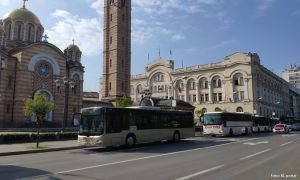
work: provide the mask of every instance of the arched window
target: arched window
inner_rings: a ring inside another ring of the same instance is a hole
[[[242,107],[238,107],[236,110],[236,112],[243,112],[243,108]]]
[[[218,87],[222,87],[222,84],[221,79],[218,79],[217,84]]]
[[[17,36],[17,40],[21,40],[21,35],[22,25],[20,24],[18,25]]]
[[[244,79],[242,74],[240,73],[238,73],[233,76],[233,81],[234,85],[238,85],[243,86],[244,84]]]

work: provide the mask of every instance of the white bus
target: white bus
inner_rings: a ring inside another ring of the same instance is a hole
[[[271,119],[266,117],[260,116],[255,115],[255,116],[252,117],[253,121],[253,125],[252,130],[254,132],[267,132],[272,131],[272,128]]]
[[[146,107],[128,108],[97,107],[96,107],[91,108],[85,108],[81,110],[80,131],[79,129],[78,141],[79,145],[86,146],[102,146],[104,147],[126,145],[127,146],[132,146],[136,144],[168,140],[179,141],[180,139],[194,136],[194,127],[193,112],[168,110],[164,110]]]
[[[229,136],[252,133],[251,132],[252,128],[252,116],[249,114],[236,112],[238,113],[232,112],[208,112],[204,114],[203,127],[203,134],[206,135],[214,135],[225,136],[229,135]]]

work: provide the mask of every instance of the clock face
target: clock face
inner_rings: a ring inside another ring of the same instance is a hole
[[[49,69],[48,65],[44,64],[40,64],[38,68],[38,72],[41,77],[47,77],[49,73]]]

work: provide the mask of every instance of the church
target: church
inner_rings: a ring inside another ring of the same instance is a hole
[[[73,124],[73,114],[79,113],[82,106],[84,66],[81,63],[81,52],[78,46],[72,43],[62,51],[56,45],[47,42],[47,35],[44,35],[44,28],[39,19],[34,13],[27,9],[24,1],[23,6],[8,13],[4,18],[0,20],[0,128],[10,128],[35,127],[34,118],[25,116],[23,111],[25,99],[34,97],[39,92],[46,94],[50,101],[56,103],[56,109],[47,114],[44,125],[48,127],[58,128],[63,127],[71,127]]]

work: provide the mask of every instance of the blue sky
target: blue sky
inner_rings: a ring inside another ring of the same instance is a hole
[[[132,75],[144,73],[145,67],[151,61],[159,58],[159,48],[161,57],[167,59],[173,59],[176,67],[199,65],[222,61],[225,56],[238,52],[257,52],[263,65],[277,74],[292,64],[300,65],[300,0],[132,0]],[[99,78],[102,74],[103,22],[103,0],[28,0],[26,7],[38,16],[45,29],[45,33],[49,36],[48,41],[56,45],[62,50],[70,44],[73,38],[83,52],[82,63],[85,67],[84,84],[84,91],[99,91]],[[0,0],[0,18],[11,10],[22,7],[23,0]],[[169,55],[172,48],[172,56]],[[148,52],[150,57],[148,61]]]

